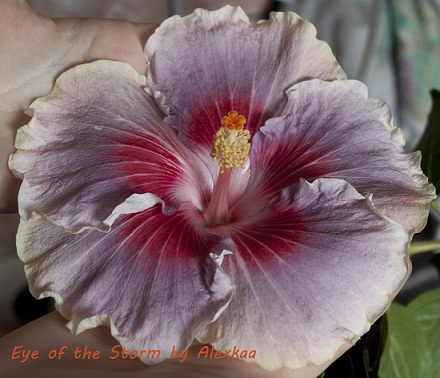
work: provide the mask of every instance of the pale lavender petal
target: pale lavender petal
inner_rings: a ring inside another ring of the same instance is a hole
[[[257,350],[256,359],[246,359],[267,369],[274,370],[284,366],[295,369],[311,365],[320,365],[340,354],[339,348],[348,343],[355,343],[377,318],[383,314],[407,277],[409,261],[407,251],[409,239],[402,226],[382,216],[375,208],[370,199],[365,198],[346,182],[334,179],[320,179],[310,184],[302,180],[292,197],[284,193],[281,199],[272,203],[259,219],[252,222],[245,220],[231,226],[232,238],[236,245],[236,254],[225,257],[222,267],[237,287],[231,302],[219,319],[198,335],[200,342],[211,342],[218,350],[230,349],[235,345],[238,349]]]
[[[167,121],[178,127],[183,138],[197,149],[210,150],[212,143],[212,137],[221,125],[221,118],[233,109],[247,118],[246,128],[253,133],[269,118],[275,115],[286,101],[285,90],[298,82],[312,78],[327,80],[342,79],[345,75],[326,43],[316,40],[316,30],[312,25],[292,12],[272,13],[269,20],[252,25],[241,8],[228,6],[212,12],[199,9],[185,18],[175,17],[165,20],[147,42],[145,50],[147,59],[150,63],[149,82],[153,90],[162,94],[163,105],[170,114]]]
[[[190,346],[197,330],[217,318],[229,301],[234,287],[229,278],[220,268],[216,260],[210,257],[210,253],[221,256],[222,250],[228,246],[219,237],[206,234],[202,226],[204,220],[195,208],[183,206],[171,216],[163,215],[160,204],[141,212],[119,216],[108,233],[95,230],[86,230],[78,234],[67,233],[62,228],[38,216],[21,222],[17,238],[18,252],[24,264],[32,294],[37,297],[53,296],[57,303],[57,310],[70,321],[68,325],[74,334],[102,325],[110,325],[114,336],[128,350],[154,349],[161,351],[157,359],[143,355],[143,361],[147,363],[157,363],[169,357],[173,347],[183,350]]]
[[[190,201],[200,208],[206,201],[204,192],[210,190],[210,182],[206,182],[200,163],[177,138],[175,132],[161,120],[163,115],[156,105],[154,99],[142,90],[146,80],[127,64],[107,61],[99,61],[89,64],[77,66],[60,76],[51,94],[34,102],[31,107],[34,118],[30,123],[19,130],[16,143],[18,151],[10,158],[10,167],[18,177],[25,178],[19,196],[20,215],[27,218],[35,211],[46,216],[55,223],[75,232],[85,227],[96,227],[103,230],[107,229],[103,222],[117,205],[134,193],[152,193],[163,200],[170,212],[184,201]]]
[[[257,192],[264,196],[270,196],[289,186],[296,184],[301,177],[310,181],[320,177],[344,179],[352,185],[363,195],[372,194],[375,206],[387,216],[400,223],[411,233],[420,231],[425,225],[431,202],[435,197],[435,190],[420,170],[420,153],[406,154],[403,148],[403,141],[400,131],[392,126],[390,110],[386,104],[377,100],[368,99],[366,87],[361,83],[354,81],[345,81],[323,82],[316,79],[297,85],[290,91],[284,117],[270,120],[254,138],[251,153],[251,165],[252,173],[248,190],[248,198],[258,197]]]

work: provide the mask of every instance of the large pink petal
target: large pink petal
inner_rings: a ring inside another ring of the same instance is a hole
[[[146,363],[156,363],[169,357],[173,347],[182,350],[190,346],[197,331],[217,317],[228,303],[234,288],[229,278],[219,267],[225,245],[219,237],[205,234],[201,223],[205,221],[193,206],[183,206],[171,216],[164,215],[159,204],[144,211],[121,216],[117,219],[108,233],[95,230],[86,230],[78,234],[67,233],[60,227],[39,216],[21,222],[17,238],[18,254],[23,261],[32,294],[37,297],[54,296],[59,312],[70,321],[68,325],[74,334],[102,325],[110,325],[114,336],[128,350],[157,349],[161,351],[160,358],[143,358]]]
[[[390,110],[385,103],[376,100],[368,99],[366,88],[361,83],[353,81],[345,81],[323,82],[316,79],[297,85],[292,89],[284,117],[271,120],[254,138],[251,153],[251,165],[252,173],[248,190],[250,194],[256,191],[268,196],[298,182],[301,177],[310,181],[320,177],[330,177],[344,179],[352,185],[362,194],[373,194],[373,202],[385,215],[400,223],[411,233],[420,231],[425,226],[431,200],[435,198],[435,190],[420,170],[420,153],[406,154],[403,148],[403,141],[400,131],[392,126]],[[249,194],[249,198],[259,195]]]
[[[283,366],[295,369],[311,365],[319,365],[333,359],[348,342],[354,343],[387,308],[391,300],[406,279],[408,272],[408,237],[402,226],[383,217],[374,207],[370,199],[366,199],[345,181],[333,179],[320,179],[311,184],[301,180],[294,195],[290,198],[285,192],[281,199],[271,204],[265,214],[252,223],[245,220],[234,225],[230,225],[232,237],[236,245],[236,254],[225,257],[222,267],[230,276],[236,287],[232,301],[219,319],[197,337],[203,342],[212,342],[217,349],[228,350],[235,347],[241,350],[256,350],[256,357],[247,360],[272,371]]]
[[[44,214],[57,224],[76,232],[85,227],[107,228],[101,223],[117,205],[134,193],[153,193],[164,201],[170,211],[183,201],[191,201],[200,208],[205,201],[204,190],[209,190],[210,183],[206,182],[198,162],[177,138],[174,131],[162,121],[163,114],[156,106],[153,98],[145,93],[142,87],[146,80],[128,65],[119,62],[100,61],[75,67],[60,76],[51,94],[34,102],[31,107],[33,118],[30,123],[19,130],[16,143],[18,151],[11,157],[10,166],[17,176],[25,178],[20,192],[19,199],[21,215],[27,218],[34,211]]]
[[[165,20],[147,42],[145,51],[147,59],[150,63],[149,83],[156,92],[162,93],[162,100],[170,115],[167,120],[178,127],[184,137],[194,148],[207,150],[211,148],[213,135],[221,125],[221,118],[233,109],[247,118],[247,127],[252,133],[268,119],[273,116],[286,101],[285,90],[295,83],[312,78],[330,80],[346,78],[327,44],[316,39],[316,30],[312,25],[292,12],[272,13],[269,20],[252,25],[241,8],[228,6],[217,11],[211,12],[199,9],[185,18],[175,17]]]

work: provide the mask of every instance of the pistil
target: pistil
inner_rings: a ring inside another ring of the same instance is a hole
[[[212,196],[209,203],[208,207],[204,215],[208,223],[207,225],[210,227],[220,224],[227,224],[229,221],[229,208],[228,193],[230,178],[232,172],[232,168],[228,168],[222,172],[224,173],[219,174],[216,182],[214,186]]]
[[[246,118],[235,111],[229,111],[228,116],[222,117],[222,125],[213,136],[213,144],[211,152],[211,157],[214,161],[218,161],[220,168],[218,176],[214,186],[212,196],[207,209],[204,215],[210,227],[220,224],[225,224],[229,222],[229,206],[228,195],[230,179],[233,169],[239,168],[244,169],[250,150],[250,142],[249,144],[250,135],[249,131],[244,129]]]

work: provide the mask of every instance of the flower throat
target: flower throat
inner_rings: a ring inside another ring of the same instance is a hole
[[[218,161],[220,167],[219,174],[215,183],[211,199],[204,215],[209,227],[221,224],[225,224],[229,222],[229,214],[228,193],[231,173],[233,169],[240,168],[245,169],[245,162],[248,157],[250,149],[250,131],[243,129],[247,119],[235,111],[230,111],[227,116],[222,117],[222,125],[213,136],[213,144],[210,156],[214,161]]]

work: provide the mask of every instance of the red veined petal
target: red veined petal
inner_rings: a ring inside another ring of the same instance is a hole
[[[19,198],[20,213],[26,218],[34,211],[43,214],[55,223],[75,232],[87,227],[106,228],[102,223],[117,205],[133,194],[150,192],[162,199],[171,212],[183,201],[190,201],[200,208],[206,201],[205,192],[210,190],[210,176],[203,173],[203,166],[177,138],[175,132],[162,122],[162,114],[156,106],[154,99],[143,91],[145,78],[128,65],[119,62],[99,61],[94,63],[77,66],[60,76],[51,94],[34,102],[31,106],[33,117],[30,123],[19,130],[16,143],[18,151],[11,157],[10,166],[16,175],[24,179]]]
[[[312,78],[320,78],[324,80],[342,79],[346,77],[327,44],[316,39],[316,30],[312,25],[292,12],[272,13],[269,20],[252,25],[241,8],[227,6],[217,11],[211,12],[199,9],[185,18],[173,17],[163,22],[147,42],[145,50],[147,59],[150,63],[149,82],[153,90],[163,95],[163,105],[169,113],[168,121],[179,128],[182,138],[195,149],[210,150],[213,135],[222,124],[222,119],[230,111],[235,111],[247,118],[246,127],[252,134],[269,118],[275,115],[286,101],[285,90],[295,83]]]
[[[316,79],[296,85],[291,91],[289,102],[285,109],[285,116],[269,121],[254,138],[250,156],[252,173],[246,195],[240,209],[249,208],[248,201],[256,202],[256,198],[269,197],[292,185],[296,185],[301,177],[309,181],[322,177],[343,179],[350,183],[363,195],[373,194],[373,202],[382,213],[403,225],[409,233],[421,231],[425,225],[431,202],[435,197],[435,191],[421,171],[419,154],[406,154],[403,148],[403,141],[398,129],[392,127],[390,111],[386,104],[377,100],[368,99],[366,89],[361,83],[353,81],[322,82]],[[237,209],[237,215],[242,210]]]
[[[128,350],[154,349],[160,351],[160,357],[153,359],[143,356],[143,361],[147,363],[157,363],[169,357],[173,347],[183,350],[190,346],[196,333],[200,328],[216,319],[229,302],[234,286],[219,266],[222,258],[222,251],[228,246],[219,237],[206,234],[200,224],[204,220],[193,206],[184,206],[169,217],[163,213],[159,204],[144,211],[120,216],[113,224],[111,230],[107,233],[92,229],[78,234],[69,233],[38,215],[20,223],[17,240],[19,257],[23,260],[32,295],[39,297],[53,296],[57,303],[57,310],[70,321],[68,325],[74,334],[102,325],[111,325],[112,334]]]
[[[228,227],[236,246],[235,255],[227,256],[221,266],[237,287],[231,302],[219,319],[198,335],[200,342],[211,342],[218,350],[226,350],[235,346],[239,349],[257,350],[256,358],[247,360],[258,364],[265,369],[274,370],[284,366],[294,370],[311,365],[321,365],[336,358],[347,343],[355,343],[385,311],[407,277],[409,261],[407,251],[409,239],[403,227],[395,222],[383,217],[375,208],[370,199],[365,198],[346,182],[334,179],[320,179],[311,184],[301,180],[292,198],[285,193],[281,199],[272,202],[258,220],[249,221],[245,219]]]

